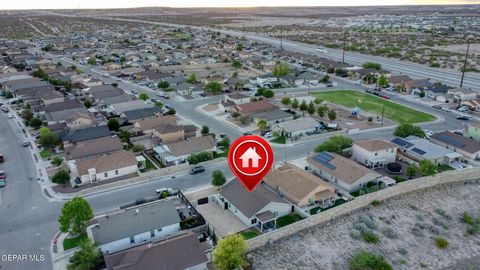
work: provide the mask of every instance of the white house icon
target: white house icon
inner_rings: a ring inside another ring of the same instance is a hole
[[[242,160],[242,167],[246,168],[250,167],[249,164],[250,162],[248,161],[252,160],[252,167],[255,168],[259,167],[258,162],[258,160],[263,159],[257,154],[255,146],[254,148],[250,147],[238,158]]]

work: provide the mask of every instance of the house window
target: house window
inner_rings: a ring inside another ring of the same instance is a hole
[[[131,244],[135,242],[134,236],[131,236],[130,238],[130,242]]]
[[[251,223],[252,225],[257,223],[257,219],[255,218],[254,217],[251,221]]]
[[[118,170],[115,170],[115,175],[118,175],[119,174]]]
[[[104,175],[104,177],[108,177],[108,172],[105,172]]]
[[[274,215],[277,216],[278,216],[278,211],[273,212]]]
[[[155,237],[155,232],[153,229],[151,232],[150,230],[150,234],[152,238]]]

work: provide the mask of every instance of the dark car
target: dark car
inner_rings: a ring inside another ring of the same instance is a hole
[[[250,132],[246,132],[242,134],[245,136],[250,135],[254,135]]]
[[[0,171],[0,179],[6,179],[6,175],[4,171]]]
[[[0,156],[0,163],[4,162],[4,157],[1,153]]]
[[[190,174],[193,175],[200,173],[202,173],[206,170],[205,169],[203,166],[197,166],[195,167],[190,170]]]
[[[461,120],[469,120],[469,117],[464,115],[459,115],[461,116],[457,116],[456,119]]]
[[[143,204],[147,202],[145,198],[139,198],[135,200],[135,205],[139,205]]]
[[[432,108],[438,109],[442,109],[442,106],[438,105],[433,105]]]

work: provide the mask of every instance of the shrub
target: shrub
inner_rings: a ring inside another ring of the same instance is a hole
[[[392,228],[385,228],[382,233],[383,233],[383,235],[387,237],[393,239],[391,238],[396,238],[397,236],[395,232]]]
[[[63,160],[63,159],[57,156],[56,156],[51,160],[51,164],[55,166],[60,166],[62,164]]]
[[[353,255],[349,262],[349,269],[354,270],[366,270],[370,269],[377,270],[393,270],[392,266],[380,255],[367,251],[363,250],[359,251]]]
[[[70,176],[68,172],[64,170],[60,170],[52,176],[51,181],[58,184],[64,184],[66,183],[70,180]]]
[[[442,249],[446,249],[448,246],[448,242],[445,238],[439,237],[437,238],[435,238],[435,244],[438,248]]]
[[[371,217],[364,215],[363,214],[360,218],[360,221],[366,225],[369,229],[375,229],[377,228],[377,224],[376,223]]]
[[[144,151],[145,147],[142,145],[135,145],[132,147],[132,151],[135,152],[140,152]]]
[[[361,239],[362,237],[362,235],[360,231],[355,229],[351,231],[350,234],[351,238],[357,240]]]
[[[371,231],[367,231],[362,233],[363,240],[367,243],[371,243],[376,244],[380,242],[380,241],[379,237],[373,232]]]
[[[474,225],[474,219],[469,213],[465,212],[463,214],[462,221],[470,225]]]
[[[381,205],[383,203],[381,201],[377,200],[373,200],[371,203],[372,206],[376,207]]]

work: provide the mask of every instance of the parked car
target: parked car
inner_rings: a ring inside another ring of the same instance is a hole
[[[463,136],[464,135],[464,131],[460,129],[456,130],[453,130],[452,132],[459,135]]]
[[[139,205],[143,204],[147,202],[145,198],[139,198],[135,200],[135,205]]]
[[[466,106],[463,106],[457,109],[459,112],[466,112],[470,109]]]
[[[442,110],[446,112],[451,112],[451,110],[450,109],[445,107],[441,107],[441,111]]]
[[[131,93],[136,95],[137,93],[138,95],[138,91],[134,89],[133,90],[132,88]]]
[[[0,154],[0,163],[3,163],[4,162],[4,158],[3,154]]]
[[[248,131],[242,134],[245,136],[250,135],[254,135],[250,132]]]
[[[456,119],[461,120],[469,120],[469,117],[466,115],[458,115],[456,118]]]
[[[0,171],[0,179],[6,179],[6,175],[4,171]]]
[[[30,144],[28,141],[24,140],[23,141],[21,145],[24,147],[28,147]]]
[[[433,131],[426,129],[425,128],[424,132],[427,138],[431,137],[433,135]]]
[[[190,174],[193,175],[200,173],[202,173],[206,170],[205,169],[203,166],[197,166],[195,167],[190,170]]]
[[[433,105],[432,108],[438,109],[442,109],[442,106],[440,105]]]
[[[12,117],[14,116],[10,113],[6,116],[10,119],[14,118]]]
[[[458,162],[453,162],[448,165],[456,170],[460,170],[467,169],[474,167],[472,165]]]
[[[4,180],[0,180],[0,188],[2,188],[6,186],[6,181]]]
[[[222,138],[226,138],[227,136],[227,135],[222,133],[223,134],[218,135]]]
[[[110,75],[108,73],[104,73],[103,76],[104,77],[109,77]]]

